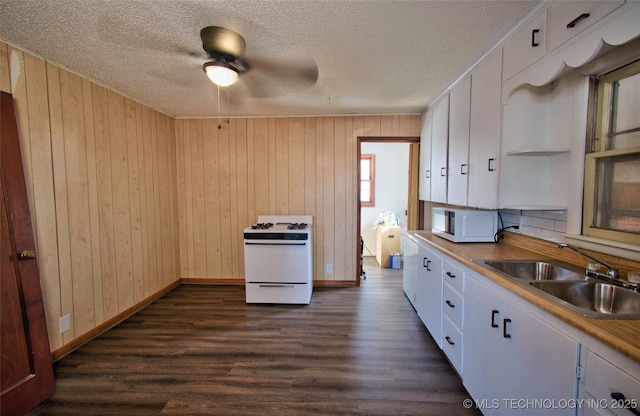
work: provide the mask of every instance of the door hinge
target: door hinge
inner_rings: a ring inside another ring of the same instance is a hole
[[[584,375],[584,370],[583,366],[579,365],[576,368],[576,377],[578,380],[582,380]]]

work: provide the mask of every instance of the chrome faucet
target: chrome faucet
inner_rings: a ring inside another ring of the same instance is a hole
[[[615,279],[619,279],[619,273],[618,269],[610,264],[603,261],[593,256],[574,246],[564,243],[557,243],[557,247],[561,249],[566,247],[571,249],[598,263],[606,267],[607,271],[606,276]]]

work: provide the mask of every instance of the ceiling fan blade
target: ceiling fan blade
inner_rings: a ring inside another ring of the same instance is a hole
[[[257,98],[274,97],[287,95],[313,87],[316,83],[318,79],[318,68],[316,62],[311,59],[301,62],[290,62],[282,61],[275,63],[257,58],[247,58],[250,68],[248,72],[242,75],[242,79],[246,84],[250,91],[251,95]]]

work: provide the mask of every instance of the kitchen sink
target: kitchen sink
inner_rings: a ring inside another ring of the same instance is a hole
[[[547,261],[533,260],[473,260],[480,264],[499,272],[509,277],[517,279],[542,281],[549,280],[585,280],[584,272],[580,272],[578,268],[569,264],[552,260]]]
[[[586,281],[532,281],[528,284],[555,299],[564,302],[566,306],[583,315],[594,318],[623,319],[640,319],[640,293],[614,285],[594,280]]]

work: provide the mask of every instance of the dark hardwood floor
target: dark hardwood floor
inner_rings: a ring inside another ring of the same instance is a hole
[[[464,408],[461,402],[469,397],[444,355],[436,346],[403,293],[401,271],[378,268],[374,259],[365,261],[366,278],[358,288],[316,288],[310,305],[246,305],[243,286],[182,285],[129,319],[54,364],[56,391],[52,397],[29,414],[34,415],[132,415],[153,414],[262,415],[478,415],[478,410]]]

